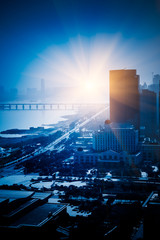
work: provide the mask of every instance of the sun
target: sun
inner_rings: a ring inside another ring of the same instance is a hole
[[[87,81],[86,83],[85,81],[85,89],[88,93],[89,92],[95,91],[95,83],[91,81]]]
[[[64,100],[68,99],[69,102],[78,102],[82,101],[89,102],[94,102],[106,101],[106,93],[107,95],[107,99],[109,99],[108,81],[109,82],[108,70],[112,68],[112,56],[118,56],[113,52],[116,52],[117,47],[119,40],[119,36],[114,36],[113,38],[103,35],[98,35],[91,38],[86,38],[82,36],[77,36],[76,38],[70,39],[67,43],[58,46],[54,45],[49,47],[43,52],[39,54],[36,60],[32,62],[28,68],[27,72],[23,74],[25,82],[29,78],[34,80],[32,81],[37,81],[42,78],[44,78],[47,84],[50,93],[52,87],[54,92],[54,88],[59,87],[71,89],[69,91],[65,91],[63,95]],[[50,98],[54,99],[54,95]],[[115,65],[115,58],[114,63]]]

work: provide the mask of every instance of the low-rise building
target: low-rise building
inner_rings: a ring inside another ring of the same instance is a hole
[[[139,152],[135,154],[128,154],[126,151],[116,152],[112,150],[108,150],[108,151],[101,152],[85,151],[77,151],[74,156],[74,159],[76,163],[81,164],[92,164],[94,165],[98,163],[104,163],[113,165],[115,164],[119,164],[122,162],[123,162],[130,165],[133,163],[137,165],[141,160],[141,153]]]
[[[51,193],[46,193],[29,191],[9,190],[1,190],[0,193],[0,232],[7,234],[13,234],[28,233],[37,233],[49,231],[52,229],[52,235],[57,234],[56,230],[57,226],[57,222],[65,216],[66,212],[66,204],[59,204],[51,203],[47,200],[51,197]]]

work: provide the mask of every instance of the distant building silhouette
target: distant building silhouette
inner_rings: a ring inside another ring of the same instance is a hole
[[[158,239],[160,225],[159,221],[160,211],[160,196],[159,191],[154,191],[150,193],[150,194],[144,202],[142,206],[143,212],[143,239],[146,240],[154,239]]]
[[[18,89],[16,88],[11,88],[10,91],[9,97],[11,101],[14,100],[12,101],[17,100],[18,96]]]
[[[27,88],[27,99],[31,101],[36,101],[38,96],[38,92],[36,88]]]
[[[5,99],[5,91],[4,87],[0,85],[0,101],[4,101]]]
[[[139,88],[140,92],[144,89],[147,89],[148,87],[145,81],[143,85],[141,84],[139,84]]]
[[[113,122],[125,123],[126,122],[133,124],[136,128],[139,128],[139,75],[136,74],[136,70],[132,69],[134,70],[111,70],[110,73],[110,120]]]
[[[45,80],[43,79],[41,79],[41,89],[40,93],[41,97],[40,95],[41,99],[42,103],[45,99]]]
[[[154,75],[152,72],[152,80],[151,84],[148,85],[148,90],[156,92],[157,85],[158,83],[158,79],[159,75],[157,74],[158,75]]]

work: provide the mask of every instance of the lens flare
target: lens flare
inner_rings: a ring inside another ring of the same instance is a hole
[[[31,63],[26,71],[25,76],[28,82],[29,78],[37,83],[37,79],[45,79],[46,83],[50,89],[57,87],[68,87],[73,89],[67,95],[67,90],[63,95],[64,101],[77,102],[108,102],[109,100],[109,70],[115,68],[124,68],[123,59],[127,59],[121,56],[124,51],[124,47],[122,52],[119,47],[121,36],[117,35],[114,36],[98,35],[89,39],[81,36],[79,36],[76,38],[72,39],[67,43],[63,45],[56,46],[52,46],[47,49],[43,52],[39,54],[37,59]],[[118,60],[121,59],[121,62]]]
[[[85,89],[89,92],[96,90],[95,89],[95,84],[91,81],[87,81],[85,84]]]

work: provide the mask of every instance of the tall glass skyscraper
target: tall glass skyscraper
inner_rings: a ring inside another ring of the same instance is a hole
[[[110,85],[110,118],[111,122],[125,123],[129,123],[133,124],[136,128],[139,128],[139,110],[140,106],[139,99],[139,75],[136,74],[136,70],[134,69],[130,69],[132,70],[111,70],[110,73],[110,77],[109,81]]]

